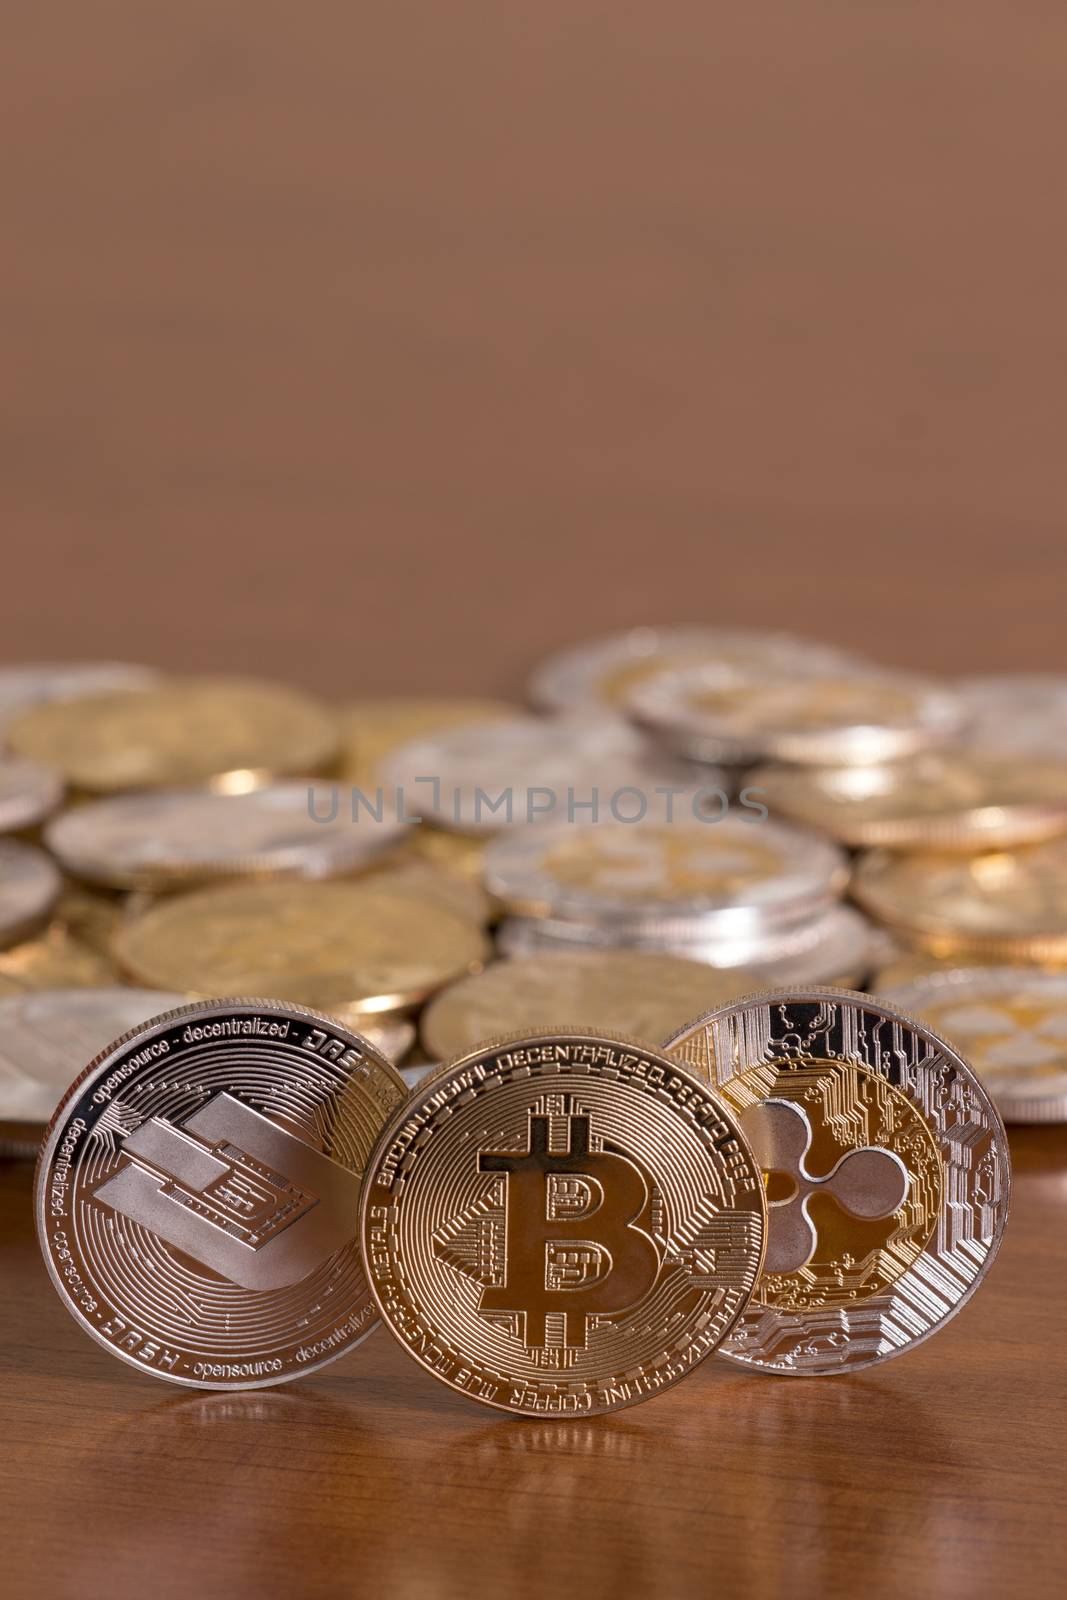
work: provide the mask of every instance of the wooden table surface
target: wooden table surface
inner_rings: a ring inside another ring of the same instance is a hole
[[[440,7],[188,0],[178,7],[54,0],[5,19],[4,357],[0,367],[0,660],[108,655],[185,668],[271,672],[340,697],[380,691],[518,692],[530,662],[570,638],[646,619],[795,626],[892,661],[940,670],[1063,667],[1067,216],[1060,201],[1067,17],[1040,2],[710,7],[692,0],[629,8],[588,0],[515,8],[467,0]],[[590,1424],[505,1421],[439,1388],[382,1334],[306,1384],[240,1398],[171,1392],[114,1363],[79,1333],[47,1284],[30,1231],[28,1167],[0,1166],[0,1360],[3,1364],[1,1576],[14,1596],[375,1596],[379,1600],[477,1596],[1026,1597],[1060,1593],[1065,1562],[1063,1448],[1067,1131],[1015,1132],[1016,1200],[1003,1254],[975,1302],[932,1342],[864,1377],[773,1381],[713,1364],[651,1404]]]

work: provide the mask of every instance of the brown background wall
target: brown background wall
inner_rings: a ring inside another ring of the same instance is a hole
[[[533,658],[570,637],[636,620],[703,619],[791,625],[935,669],[1063,663],[1061,618],[1067,557],[1063,424],[1067,226],[1061,199],[1067,32],[1062,7],[1037,0],[732,5],[456,0],[447,6],[185,0],[181,6],[58,1],[16,9],[6,20],[5,354],[0,372],[0,659],[99,653],[187,666],[273,671],[342,694],[383,687],[516,690]]]

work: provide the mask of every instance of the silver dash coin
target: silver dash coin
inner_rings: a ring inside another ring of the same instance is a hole
[[[963,1052],[1009,1123],[1067,1122],[1067,973],[1010,967],[980,967],[938,971],[883,991],[882,997],[921,1019]]]
[[[267,1001],[235,1000],[185,1006],[131,1032],[93,1061],[57,1110],[38,1163],[35,1200],[39,1239],[53,1284],[80,1326],[113,1355],[151,1376],[198,1388],[245,1389],[282,1383],[327,1364],[360,1342],[377,1322],[354,1230],[362,1171],[381,1126],[408,1091],[394,1069],[368,1042],[315,1012]]]
[[[740,1365],[794,1376],[854,1371],[909,1350],[942,1327],[968,1301],[996,1257],[1009,1209],[1010,1161],[1003,1121],[983,1085],[954,1049],[930,1029],[880,1000],[839,990],[780,991],[728,1004],[686,1026],[666,1045],[669,1054],[710,1083],[737,1115],[763,1169],[770,1211],[766,1261],[752,1300],[720,1352]]]
[[[0,736],[11,719],[33,706],[49,701],[74,699],[87,695],[145,687],[156,681],[158,674],[150,667],[114,662],[72,662],[68,663],[37,663],[0,669]]]
[[[61,1098],[90,1061],[114,1039],[163,1012],[185,1004],[186,996],[160,991],[116,986],[102,988],[33,990],[0,998],[0,1121],[45,1124],[50,1120]]]
[[[34,827],[55,811],[62,799],[63,785],[59,776],[40,764],[16,758],[0,758],[0,833],[8,833]]]
[[[495,841],[486,853],[486,886],[510,913],[617,925],[629,934],[665,938],[684,931],[692,937],[739,937],[809,918],[832,903],[843,891],[849,874],[843,853],[833,844],[793,826],[734,814],[712,823],[681,817],[670,823],[579,825],[542,828]]]
[[[719,806],[729,804],[723,774],[713,770],[700,771],[653,750],[636,731],[618,720],[592,716],[553,719],[524,716],[460,727],[397,748],[379,768],[386,794],[402,798],[404,809],[446,828],[477,832],[523,831],[550,821],[632,822],[642,817],[668,814],[668,804],[680,812],[720,794]]]
[[[46,827],[45,841],[69,873],[84,880],[113,887],[153,891],[238,877],[275,876],[322,878],[345,874],[371,861],[405,830],[397,819],[382,812],[381,821],[362,810],[354,818],[347,790],[328,784],[287,783],[231,794],[189,789],[124,795],[79,805],[56,818]]]
[[[0,840],[0,948],[14,944],[38,929],[46,922],[60,894],[61,880],[59,872],[46,854],[35,847],[11,840]]]
[[[821,642],[788,634],[757,630],[686,626],[645,626],[590,641],[547,658],[534,672],[529,686],[532,702],[551,711],[620,709],[629,690],[645,677],[667,666],[708,665],[777,668],[795,675],[838,671],[856,665],[856,657]]]

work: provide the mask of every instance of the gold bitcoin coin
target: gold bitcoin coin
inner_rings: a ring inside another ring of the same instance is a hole
[[[545,954],[501,961],[439,993],[423,1013],[419,1032],[428,1055],[440,1060],[470,1049],[482,1041],[526,1028],[543,1027],[548,1019],[582,1019],[587,1026],[619,1031],[629,1036],[659,1041],[693,1016],[760,987],[757,981],[743,969],[724,971],[671,955],[631,949]]]
[[[444,729],[515,716],[516,708],[508,703],[475,699],[394,698],[382,697],[351,702],[339,712],[342,736],[342,777],[345,782],[371,790],[382,782],[379,772],[382,762],[398,747]]]
[[[206,998],[253,993],[312,1006],[353,1024],[366,1013],[391,1012],[419,1003],[442,985],[478,968],[489,952],[483,932],[444,904],[426,902],[371,879],[357,882],[257,883],[204,890],[161,902],[121,926],[113,942],[118,963],[140,983]]]
[[[492,903],[487,893],[476,882],[441,870],[430,863],[409,856],[403,851],[399,856],[391,855],[371,876],[375,882],[396,892],[445,906],[478,927],[484,927],[492,916]]]
[[[798,1375],[841,1371],[885,1360],[935,1332],[970,1296],[997,1252],[1007,1213],[1010,1165],[1002,1120],[973,1072],[943,1039],[881,1001],[835,989],[772,993],[727,1005],[683,1029],[666,1047],[672,1056],[706,1079],[732,1108],[763,1169],[769,1212],[766,1264],[752,1301],[722,1352],[744,1365]]]
[[[853,876],[853,894],[869,913],[889,926],[907,942],[939,956],[978,956],[1055,961],[1067,957],[1067,840],[1059,839],[1011,850],[987,852],[968,857],[930,851],[898,855],[878,850],[861,859]]]
[[[747,791],[758,794],[773,812],[831,834],[839,842],[852,847],[881,846],[896,849],[929,847],[970,852],[993,845],[1009,846],[1034,842],[1067,832],[1067,765],[1005,759],[953,751],[879,766],[813,768],[759,768],[748,776]]]
[[[707,1087],[647,1046],[584,1030],[539,1032],[480,1049],[425,1080],[384,1128],[367,1169],[361,1200],[362,1239],[372,1289],[387,1325],[409,1352],[444,1383],[490,1406],[527,1415],[586,1416],[644,1400],[682,1377],[715,1348],[744,1309],[762,1262],[766,1207],[759,1171],[734,1119]]]
[[[332,715],[313,699],[287,687],[253,680],[193,678],[166,680],[155,686],[38,705],[16,718],[7,731],[13,751],[55,769],[76,789],[103,794],[123,790],[206,784],[229,789],[250,788],[275,776],[306,775],[321,771],[335,756],[339,735]]]
[[[404,842],[407,853],[453,876],[482,885],[485,873],[485,854],[490,839],[486,834],[477,835],[437,828],[429,823],[424,822],[410,828]]]

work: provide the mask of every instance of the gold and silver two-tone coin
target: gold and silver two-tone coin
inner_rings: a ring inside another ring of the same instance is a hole
[[[241,884],[205,889],[165,900],[120,926],[113,944],[119,965],[138,982],[206,998],[256,990],[273,998],[308,1004],[349,1022],[363,1015],[400,1010],[422,1002],[437,989],[479,967],[490,953],[482,929],[442,903],[431,903],[373,878],[355,882]]]
[[[957,733],[963,721],[963,711],[949,688],[905,674],[855,672],[834,676],[808,677],[785,672],[759,673],[700,667],[660,673],[633,689],[625,703],[634,720],[677,754],[704,761],[740,763],[769,760],[801,764],[864,764],[899,759],[940,745]]]
[[[0,744],[11,721],[27,709],[52,701],[70,701],[97,694],[145,688],[158,680],[158,672],[146,666],[108,662],[39,663],[0,668]]]
[[[48,856],[36,847],[11,840],[0,840],[0,949],[13,945],[43,927],[58,899],[61,886],[60,874]]]
[[[1067,1122],[1067,973],[999,967],[941,970],[884,992],[884,997],[903,1010],[918,1017],[961,1050],[994,1099],[1004,1119],[1010,1123]]]
[[[384,1128],[367,1169],[361,1200],[361,1229],[370,1284],[386,1324],[410,1354],[444,1383],[480,1402],[514,1413],[568,1418],[613,1410],[650,1397],[681,1378],[717,1347],[741,1314],[760,1272],[767,1212],[760,1173],[732,1115],[706,1086],[653,1049],[594,1031],[538,1032],[481,1048],[421,1082]]]
[[[798,921],[828,906],[844,889],[849,872],[843,855],[833,844],[788,825],[732,816],[713,822],[680,817],[669,823],[631,825],[615,823],[548,826],[500,839],[486,853],[487,886],[511,914],[624,925],[636,932],[730,937]]]
[[[720,806],[729,803],[722,776],[716,773],[697,772],[651,748],[635,730],[616,720],[593,716],[550,719],[532,716],[518,716],[450,729],[397,748],[381,765],[382,781],[406,810],[442,827],[468,832],[527,831],[529,824],[581,819],[628,824],[690,808],[711,792],[721,795]]]
[[[1067,839],[1061,838],[1012,850],[990,851],[968,857],[930,850],[900,855],[877,850],[859,860],[851,889],[858,902],[906,943],[939,955],[984,959],[1055,961],[1067,958]]]
[[[664,1047],[671,1056],[707,1081],[732,1109],[763,1170],[769,1208],[766,1262],[754,1295],[721,1352],[743,1366],[797,1376],[856,1370],[908,1350],[943,1326],[975,1291],[997,1252],[1007,1215],[1011,1165],[1003,1123],[987,1092],[959,1054],[935,1033],[879,999],[837,990],[811,990],[758,996],[732,1003],[687,1026]]]
[[[47,827],[44,840],[70,875],[110,887],[161,891],[229,878],[287,876],[313,878],[339,876],[369,864],[406,830],[395,817],[353,814],[338,786],[288,783],[232,794],[198,790],[169,790],[122,795],[82,804],[55,818]]]
[[[778,670],[792,676],[840,672],[856,665],[854,656],[821,642],[788,634],[751,629],[682,626],[642,627],[590,641],[552,656],[535,670],[529,688],[534,703],[549,711],[621,710],[630,692],[642,682],[665,669],[701,666]]]
[[[658,952],[616,949],[549,953],[498,962],[440,992],[425,1009],[420,1020],[420,1035],[425,1051],[439,1059],[451,1058],[486,1040],[526,1029],[544,1027],[550,1019],[578,1021],[589,1028],[617,1031],[631,1037],[660,1039],[694,1014],[751,991],[757,985],[746,971],[721,972],[697,962]]]
[[[37,763],[18,759],[0,758],[0,833],[9,833],[35,827],[56,810],[62,800],[63,784],[55,773]]]
[[[140,688],[41,704],[12,719],[6,734],[12,752],[54,769],[75,789],[102,795],[122,790],[209,785],[228,790],[246,789],[279,777],[308,775],[323,771],[336,755],[340,737],[332,714],[313,698],[287,687],[257,680],[189,677],[170,679]]]
[[[787,766],[759,768],[747,777],[747,791],[765,802],[773,813],[824,832],[850,847],[925,848],[971,852],[995,846],[1015,846],[1067,834],[1067,764],[1003,758],[960,750],[874,766],[791,768]]]
[[[1055,674],[1031,674],[1019,673],[973,677],[958,680],[954,686],[962,701],[967,715],[966,742],[976,750],[1013,759],[1067,760],[1067,676]]]
[[[354,1229],[362,1171],[382,1124],[407,1094],[403,1082],[377,1049],[325,1016],[268,1001],[231,1000],[177,1009],[129,1032],[99,1055],[69,1089],[48,1131],[36,1174],[36,1219],[46,1266],[62,1301],[84,1330],[108,1351],[143,1372],[194,1388],[244,1389],[282,1383],[326,1364],[357,1345],[377,1322]]]

